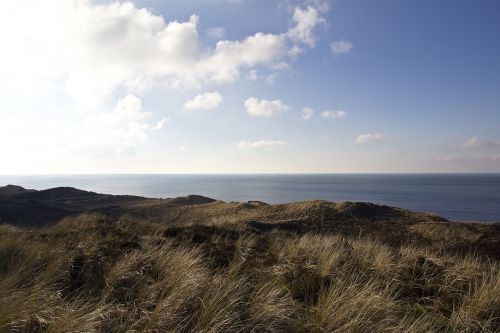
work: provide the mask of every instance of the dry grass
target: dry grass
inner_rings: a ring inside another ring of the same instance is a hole
[[[102,216],[89,214],[65,220],[52,227],[35,231],[24,231],[0,225],[0,332],[385,332],[500,332],[500,267],[498,262],[476,254],[455,255],[431,248],[408,244],[401,246],[388,245],[366,237],[348,238],[344,236],[309,233],[301,235],[276,231],[258,232],[239,226],[232,228],[215,221],[216,226],[193,226],[175,229],[126,217],[111,221]]]

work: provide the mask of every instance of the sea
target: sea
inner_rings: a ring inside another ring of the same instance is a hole
[[[0,186],[11,184],[39,190],[62,186],[68,186],[100,193],[137,195],[153,198],[166,198],[196,194],[224,201],[241,201],[258,200],[273,204],[312,199],[323,199],[337,202],[350,201],[359,201],[376,203],[405,208],[416,211],[435,213],[451,220],[462,221],[500,222],[500,173],[491,174],[224,174],[199,174],[97,175],[0,175]]]

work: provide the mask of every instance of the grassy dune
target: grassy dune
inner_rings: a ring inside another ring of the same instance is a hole
[[[442,232],[450,228],[412,224],[409,228],[419,228],[437,238],[444,238],[443,246],[437,247],[411,239],[395,243],[366,233],[350,236],[346,233],[322,232],[319,228],[303,231],[286,228],[262,228],[225,219],[207,219],[207,223],[177,224],[150,222],[136,214],[110,217],[99,213],[90,213],[66,218],[57,224],[34,230],[19,229],[11,226],[0,226],[0,331],[9,332],[500,332],[500,265],[498,260],[480,252],[459,251],[449,244],[453,239],[470,238],[465,231]]]

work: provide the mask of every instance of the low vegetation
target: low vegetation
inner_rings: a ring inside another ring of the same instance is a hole
[[[318,229],[303,231],[267,228],[221,220],[182,226],[147,221],[136,216],[111,217],[98,213],[88,213],[66,218],[54,225],[30,230],[0,225],[0,331],[7,332],[347,332],[500,332],[500,266],[498,260],[480,252],[459,251],[452,246],[442,249],[409,240],[394,243],[364,234],[347,235]]]

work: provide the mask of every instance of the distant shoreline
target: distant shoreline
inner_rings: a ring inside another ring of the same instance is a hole
[[[18,184],[26,188],[45,189],[61,186],[68,186],[103,193],[119,195],[134,195],[153,198],[164,198],[188,195],[193,193],[226,201],[241,201],[258,200],[270,203],[284,203],[304,200],[321,199],[338,202],[345,201],[361,201],[400,207],[415,211],[425,211],[443,216],[450,220],[465,221],[496,222],[500,221],[500,174],[479,174],[294,174],[213,174],[209,175],[197,174],[152,174],[132,175],[128,174],[100,175],[62,175],[0,176],[0,185]]]

